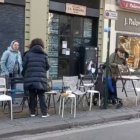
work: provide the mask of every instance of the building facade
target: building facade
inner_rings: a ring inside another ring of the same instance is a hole
[[[99,32],[98,28],[100,16],[100,11],[99,9],[100,5],[100,1],[94,0],[89,1],[85,0],[80,1],[78,0],[52,0],[48,1],[44,0],[39,1],[30,0],[26,0],[26,16],[25,39],[25,43],[27,46],[32,38],[38,37],[42,37],[45,42],[46,50],[48,54],[49,60],[51,67],[49,71],[50,76],[56,79],[60,78],[64,75],[77,75],[80,73],[85,73],[86,69],[86,65],[92,58],[96,64],[97,62],[97,53],[99,49],[98,44],[98,32]]]
[[[131,67],[135,69],[139,69],[140,67],[140,18],[139,13],[140,15],[140,1],[138,0],[109,0],[105,2],[104,12],[105,11],[107,10],[116,11],[118,15],[117,18],[117,20],[111,20],[111,26],[110,49],[110,53],[113,52],[118,45],[121,44],[129,55],[128,62],[128,63]],[[105,52],[106,52],[108,36],[108,32],[104,32],[103,43],[104,45],[102,49],[104,53]],[[104,19],[104,27],[105,29],[108,25],[108,19]],[[102,61],[105,61],[106,57],[106,53],[104,54],[102,54]]]
[[[6,50],[12,40],[18,40],[20,43],[20,49],[23,53],[24,47],[24,37],[25,19],[25,0],[0,0],[0,57],[5,49]]]

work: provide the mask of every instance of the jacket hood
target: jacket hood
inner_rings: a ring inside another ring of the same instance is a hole
[[[30,51],[34,53],[39,53],[46,54],[43,49],[41,45],[36,45],[32,47],[31,47]]]

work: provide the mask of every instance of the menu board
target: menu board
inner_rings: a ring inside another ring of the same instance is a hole
[[[51,77],[53,78],[57,78],[58,72],[58,47],[59,41],[58,40],[58,36],[53,35],[49,35],[48,42],[48,50],[49,62],[51,67],[49,71]]]
[[[92,38],[90,37],[92,37],[92,20],[90,19],[84,19],[84,37]]]
[[[49,71],[49,75],[54,79],[57,79],[58,75],[58,51],[59,41],[58,37],[59,31],[59,19],[58,15],[51,13],[49,13],[48,26],[48,35],[49,33],[48,41],[48,54],[50,67]]]
[[[50,69],[49,70],[49,75],[54,79],[56,79],[58,75],[58,58],[49,58]]]
[[[49,57],[58,57],[58,47],[59,43],[58,36],[53,35],[49,35],[48,40],[48,53]]]

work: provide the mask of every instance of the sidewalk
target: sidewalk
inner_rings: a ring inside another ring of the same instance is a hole
[[[73,118],[73,115],[70,114],[70,110],[65,110],[64,118],[62,119],[60,115],[56,114],[53,114],[53,110],[49,111],[50,115],[52,115],[47,118],[41,118],[41,115],[34,117],[29,117],[28,111],[27,107],[22,113],[16,114],[18,113],[14,114],[14,117],[19,117],[11,121],[9,116],[6,114],[3,115],[7,117],[0,117],[0,138],[7,138],[11,136],[29,134],[39,133],[49,131],[53,131],[63,129],[72,128],[87,125],[91,125],[109,122],[111,121],[126,120],[134,118],[139,118],[140,116],[140,103],[138,102],[139,105],[136,108],[135,103],[135,97],[133,92],[130,93],[131,96],[127,99],[121,91],[119,91],[118,94],[119,97],[123,98],[124,104],[123,108],[117,109],[113,108],[115,107],[110,106],[106,109],[101,109],[100,110],[98,106],[93,106],[92,111],[89,111],[89,107],[84,110],[80,108],[79,110],[77,106],[77,111],[76,118]]]

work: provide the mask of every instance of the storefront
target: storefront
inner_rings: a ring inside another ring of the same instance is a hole
[[[55,0],[56,1],[50,1],[50,9],[48,23],[48,32],[49,36],[48,43],[48,52],[49,60],[51,67],[49,73],[54,79],[60,78],[64,75],[77,75],[81,73],[85,73],[86,69],[86,64],[93,58],[96,64],[97,61],[96,55],[97,47],[98,24],[99,16],[99,1],[97,0],[91,0],[91,3],[85,1],[87,0],[83,0],[80,4],[78,0],[69,1],[72,3],[67,3],[63,0],[59,1]]]
[[[139,2],[136,0],[131,0],[131,2],[126,0],[121,0],[119,4],[121,10],[118,11],[118,20],[116,20],[116,24],[115,27],[117,34],[116,47],[119,43],[120,44],[125,48],[126,52],[128,52],[129,56],[128,60],[128,64],[133,68],[136,69],[140,69],[140,15],[139,17],[140,9],[140,2]],[[125,10],[122,11],[122,9],[123,9]],[[129,11],[126,10],[130,9],[129,10]]]

